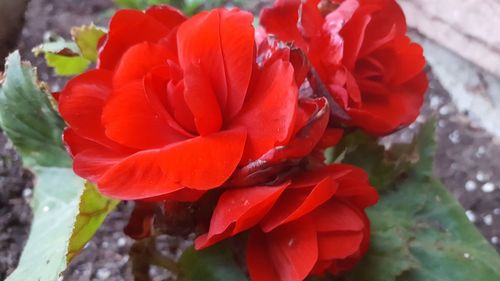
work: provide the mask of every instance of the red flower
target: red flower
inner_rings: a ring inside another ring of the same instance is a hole
[[[328,123],[328,105],[323,98],[299,98],[295,75],[286,50],[275,51],[278,57],[257,63],[252,14],[243,11],[218,9],[201,13],[187,20],[179,11],[167,6],[155,6],[144,12],[129,10],[118,11],[112,18],[107,36],[103,39],[97,68],[70,80],[60,95],[59,108],[62,116],[68,125],[63,138],[74,160],[74,170],[78,175],[97,183],[102,193],[120,199],[173,198],[183,201],[196,201],[205,191],[221,186],[236,172],[247,167],[237,178],[241,181],[249,176],[248,165],[256,167],[265,163],[267,167],[284,163],[289,158],[300,158],[306,156],[318,142]],[[301,132],[309,130],[308,138],[314,140],[299,147],[295,144],[304,137]]]
[[[335,274],[352,268],[368,249],[370,228],[364,209],[376,203],[378,196],[375,190],[369,185],[366,173],[360,169],[349,165],[332,165],[319,170],[304,172],[290,181],[277,186],[260,186],[247,188],[231,189],[222,194],[214,211],[208,233],[196,238],[195,245],[198,250],[251,228],[247,248],[247,264],[251,278],[256,281],[303,280],[310,275],[323,275],[327,272]]]
[[[385,135],[413,122],[418,115],[428,83],[424,70],[425,62],[422,49],[418,44],[412,43],[406,35],[407,28],[404,15],[395,0],[309,0],[305,1],[295,0],[277,0],[272,8],[264,9],[261,15],[261,22],[267,32],[275,34],[280,40],[292,42],[306,53],[325,87],[336,102],[346,111],[348,116],[339,115],[344,124],[359,127],[369,133],[377,135]]]

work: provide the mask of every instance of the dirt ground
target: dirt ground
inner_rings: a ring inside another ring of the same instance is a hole
[[[449,96],[430,70],[431,84],[423,116],[435,114],[439,117],[438,130],[438,148],[436,166],[436,172],[438,176],[463,205],[470,220],[474,222],[489,241],[500,251],[500,174],[498,170],[500,162],[500,140],[494,138],[488,133],[470,123],[466,115],[458,113]],[[23,245],[28,233],[31,216],[29,205],[32,193],[31,174],[22,168],[19,158],[4,136],[0,134],[0,230],[0,280],[4,279],[16,266]],[[38,67],[40,78],[50,82],[55,91],[62,85],[64,79],[55,79],[51,71],[44,65],[43,60],[32,55],[31,49],[42,41],[46,29],[68,38],[70,27],[77,25],[87,24],[92,20],[98,24],[105,24],[109,9],[113,7],[112,0],[90,0],[84,1],[62,0],[39,0],[30,2],[26,16],[26,22],[18,46],[24,59],[32,61]],[[78,281],[101,280],[131,280],[131,273],[127,263],[129,259],[128,250],[133,242],[119,230],[123,228],[131,208],[130,204],[123,203],[110,216],[83,252],[70,266],[65,276],[65,280]],[[156,272],[156,280],[164,280],[168,278],[164,272]],[[419,118],[420,123],[425,118]],[[403,139],[406,133],[402,132]]]

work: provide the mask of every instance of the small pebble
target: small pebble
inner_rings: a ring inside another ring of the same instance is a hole
[[[126,238],[122,237],[117,240],[117,244],[120,248],[121,247],[125,246],[127,242]]]
[[[430,99],[430,106],[432,109],[436,109],[441,105],[441,101],[442,102],[440,97],[436,96],[432,96]]]
[[[475,191],[477,189],[477,185],[476,182],[475,182],[471,180],[468,181],[467,181],[465,185],[465,189],[470,192]]]
[[[491,243],[494,244],[498,244],[499,242],[499,238],[497,236],[493,236],[491,239]]]
[[[448,115],[451,111],[451,110],[450,106],[446,105],[442,107],[439,110],[439,114],[444,115]]]
[[[450,141],[454,144],[458,144],[460,141],[460,135],[458,131],[456,130],[454,130],[448,137]]]
[[[474,223],[476,220],[476,216],[473,211],[469,210],[467,210],[466,213],[465,213],[469,220],[470,221]]]
[[[495,189],[495,185],[493,183],[489,182],[487,183],[485,183],[482,187],[482,191],[486,193],[490,193],[494,191]]]
[[[496,208],[493,210],[493,214],[498,215],[500,215],[500,208]]]
[[[104,268],[101,268],[100,270],[99,268],[96,274],[97,278],[101,280],[105,280],[109,278],[111,274],[111,273],[108,269]]]
[[[480,158],[486,154],[486,150],[484,146],[480,146],[476,152],[475,154],[477,158]]]
[[[470,258],[470,254],[468,253],[464,253],[464,258],[469,259]]]
[[[493,216],[490,214],[487,215],[483,217],[483,221],[486,225],[490,226],[493,225]]]
[[[481,182],[483,182],[489,180],[490,176],[486,174],[486,173],[482,171],[478,171],[476,175],[476,179]]]
[[[22,196],[25,198],[30,198],[32,195],[32,190],[29,188],[25,188],[22,193]]]

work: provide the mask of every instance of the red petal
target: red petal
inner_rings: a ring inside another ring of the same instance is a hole
[[[197,249],[201,249],[212,245],[221,240],[235,235],[258,224],[271,208],[289,183],[282,184],[284,185],[274,187],[262,186],[229,190],[223,193],[218,202],[211,219],[210,228],[208,233],[197,238],[195,244]]]
[[[371,19],[370,15],[361,14],[353,17],[350,20],[344,27],[341,32],[341,34],[344,39],[344,49],[343,64],[350,70],[354,69],[357,58],[358,60],[359,53],[363,45],[365,34],[366,29],[369,24]]]
[[[316,185],[312,190],[294,189],[290,189],[284,193],[266,217],[261,223],[261,227],[264,232],[269,232],[281,225],[298,219],[311,212],[316,208],[330,199],[335,193],[337,191],[338,185],[331,177],[327,177]]]
[[[341,129],[333,128],[327,128],[322,138],[318,144],[319,149],[320,148],[328,148],[334,146],[339,143],[342,138],[345,132]]]
[[[124,53],[121,60],[116,69],[113,79],[113,84],[116,89],[127,84],[135,80],[142,80],[142,78],[156,66],[167,65],[167,60],[176,58],[176,54],[167,48],[162,46],[146,42],[144,42],[133,46]]]
[[[175,8],[171,6],[167,5],[156,5],[158,6],[153,6],[149,8],[145,11],[146,14],[154,18],[165,26],[169,31],[175,28],[187,19],[182,13],[182,12]]]
[[[186,188],[182,188],[178,190],[168,194],[155,197],[152,197],[144,199],[144,201],[151,202],[156,202],[168,200],[172,200],[176,202],[185,202],[185,203],[198,201],[202,196],[206,194],[207,191],[202,190],[198,190]]]
[[[61,93],[59,99],[59,111],[63,118],[76,133],[102,145],[113,147],[117,145],[107,138],[104,133],[104,129],[101,123],[101,118],[102,110],[106,100],[111,93],[111,73],[103,70],[93,70],[75,77],[69,81]]]
[[[65,143],[68,151],[73,157],[73,166],[76,174],[90,181],[95,182],[113,165],[115,164],[123,158],[127,157],[132,152],[125,150],[114,150],[87,139],[75,133],[75,131],[70,128],[66,128],[64,132],[63,137]]]
[[[220,130],[223,124],[223,118],[220,105],[217,99],[216,94],[211,86],[211,82],[208,76],[204,74],[199,65],[191,64],[185,70],[185,77],[184,81],[185,85],[184,98],[188,107],[193,114],[196,127],[200,135],[207,135]]]
[[[354,204],[360,208],[366,208],[374,205],[378,202],[379,196],[375,188],[371,187],[367,182],[361,182],[356,179],[351,180],[341,180],[338,192],[337,191],[336,196],[346,198],[350,203]]]
[[[143,80],[130,83],[115,90],[107,102],[103,112],[102,120],[108,137],[121,144],[139,149],[159,148],[169,144],[185,140],[186,137],[180,134],[169,126],[168,122],[164,119],[165,110],[160,104],[153,94],[148,94],[144,87]]]
[[[407,30],[407,26],[404,14],[397,2],[383,0],[381,1],[374,1],[371,3],[362,5],[361,8],[372,14],[372,18],[366,30],[365,42],[359,55],[363,56],[378,48],[385,43],[387,43],[395,37],[405,35]]]
[[[76,174],[92,182],[96,182],[112,167],[118,163],[123,159],[129,156],[131,154],[125,153],[115,152],[107,148],[101,147],[103,148],[90,148],[83,151],[74,156],[73,163],[73,168]]]
[[[273,149],[262,156],[260,160],[268,161],[273,163],[282,161],[288,159],[301,158],[310,154],[322,137],[328,124],[330,114],[328,103],[324,97],[312,100],[308,99],[301,99],[299,108],[302,111],[307,111],[308,117],[307,122],[298,128],[293,128],[298,131],[288,144]],[[311,109],[306,110],[307,106]],[[295,125],[297,127],[298,123],[297,121]]]
[[[423,72],[426,64],[422,47],[415,43],[411,42],[410,37],[402,36],[397,38],[388,46],[391,50],[393,52],[392,57],[394,60],[394,68],[392,77],[388,77],[392,85],[400,85],[418,76],[422,72]],[[383,58],[379,59],[384,62]]]
[[[361,231],[365,226],[362,213],[361,215],[358,210],[342,201],[335,200],[327,203],[314,211],[311,215],[316,226],[316,230],[319,232],[346,231]]]
[[[319,260],[344,259],[356,253],[360,250],[360,246],[364,236],[363,232],[330,232],[328,233],[322,233],[318,234]]]
[[[293,137],[289,143],[274,147],[256,160],[248,163],[234,174],[231,181],[232,184],[238,186],[247,186],[269,181],[276,179],[276,175],[289,172],[303,157],[308,155],[314,149],[322,135],[328,123],[329,114],[328,105],[325,99],[321,98],[315,100],[301,99],[300,107],[297,113],[294,130],[299,130]],[[305,108],[309,108],[312,104],[312,110],[306,112]],[[316,184],[316,181],[310,185]]]
[[[211,189],[219,186],[225,182],[234,171],[241,158],[247,133],[241,129],[234,129],[205,136],[201,136],[167,146],[161,149],[143,151],[129,157],[110,169],[98,182],[102,192],[116,198],[127,199],[139,199],[157,196],[170,193],[177,190],[181,187],[203,190]]]
[[[69,127],[66,127],[63,133],[63,140],[66,146],[66,148],[69,154],[73,157],[79,153],[80,153],[85,150],[91,148],[101,148],[102,146],[95,142],[88,139],[82,137]]]
[[[277,281],[281,280],[276,268],[273,264],[273,260],[269,253],[268,244],[266,238],[266,234],[257,229],[251,231],[246,249],[246,260],[249,273],[251,280],[256,281]]]
[[[127,49],[136,44],[144,41],[151,42],[155,42],[168,35],[171,30],[166,27],[163,23],[157,20],[152,16],[147,15],[142,12],[134,10],[119,10],[112,18],[110,22],[109,31],[107,38],[99,54],[98,68],[113,70]]]
[[[175,84],[171,81],[167,86],[167,106],[169,110],[177,122],[187,131],[195,135],[197,131],[194,121],[194,117],[192,113],[186,103],[186,101],[184,98],[184,85],[183,81],[178,82],[180,83]]]
[[[308,219],[303,219],[287,224],[267,234],[269,253],[273,261],[274,266],[280,277],[281,278],[277,280],[301,281],[305,279],[310,273],[318,259],[318,246],[317,235],[312,222]]]
[[[252,73],[255,57],[254,51],[255,47],[253,21],[253,15],[246,12],[235,10],[230,11],[224,10],[220,10],[221,19],[220,31],[222,51],[224,60],[228,91],[227,103],[224,112],[226,118],[233,118],[242,108],[249,85]]]
[[[300,48],[307,51],[307,42],[303,39],[302,35],[297,27],[299,19],[299,8],[302,1],[296,0],[277,0],[273,7],[263,9],[260,15],[260,22],[262,26],[264,26],[267,32],[276,35],[280,40],[293,43]]]
[[[184,69],[190,69],[194,63],[200,70],[194,73],[185,73],[185,77],[194,76],[201,76],[206,78],[191,78],[186,83],[187,88],[198,88],[193,84],[200,80],[210,81],[207,85],[215,93],[219,105],[225,117],[230,118],[241,109],[248,88],[254,62],[254,31],[252,25],[252,14],[235,10],[228,11],[223,9],[217,9],[210,12],[202,12],[185,22],[178,30],[178,42],[180,66]],[[189,106],[190,101],[186,98]]]
[[[376,101],[364,102],[360,108],[352,108],[348,110],[349,114],[352,118],[351,123],[361,128],[368,133],[379,136],[387,135],[399,129],[403,126],[408,125],[414,121],[418,117],[420,110],[428,84],[428,80],[425,72],[421,72],[417,77],[391,91],[390,95],[382,99]]]
[[[251,160],[256,160],[266,152],[275,147],[288,142],[292,134],[297,106],[297,99],[298,91],[294,81],[293,67],[289,63],[281,61],[277,61],[270,66],[265,68],[259,76],[259,79],[251,97],[248,98],[243,108],[231,125],[232,126],[242,126],[248,129],[248,139],[243,158],[241,163],[246,163]]]
[[[332,177],[336,180],[342,179],[344,177],[348,176],[352,173],[356,173],[356,175],[361,176],[361,180],[368,179],[367,174],[361,169],[351,165],[343,164],[335,164],[319,169],[311,171],[306,171],[302,173],[295,177],[292,186],[294,188],[298,188],[311,187],[316,185],[323,180],[328,177]]]

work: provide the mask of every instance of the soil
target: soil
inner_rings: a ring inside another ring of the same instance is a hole
[[[426,116],[433,114],[438,115],[438,147],[436,163],[436,172],[438,176],[463,205],[469,217],[500,253],[500,175],[498,169],[500,162],[500,140],[471,123],[465,114],[458,113],[448,94],[429,70],[431,83],[423,115],[416,123],[422,122]],[[31,220],[30,202],[32,191],[32,175],[22,167],[19,157],[4,136],[0,134],[0,230],[0,280],[4,279],[15,268],[28,233]],[[49,81],[53,90],[59,90],[65,79],[56,79],[51,70],[47,68],[41,58],[35,58],[30,50],[44,40],[44,32],[49,30],[68,38],[70,27],[90,23],[105,24],[113,4],[111,0],[91,0],[83,1],[61,0],[38,0],[30,2],[26,15],[26,22],[18,45],[23,59],[31,61],[38,69],[40,78],[45,81]],[[120,231],[124,226],[131,209],[131,203],[122,203],[108,218],[96,235],[88,244],[83,252],[72,262],[63,279],[74,281],[105,280],[132,280],[130,269],[128,265],[129,251],[132,241]],[[168,273],[156,271],[154,280],[168,280]],[[412,129],[417,128],[415,123],[408,131],[399,133],[401,138],[409,138]]]

